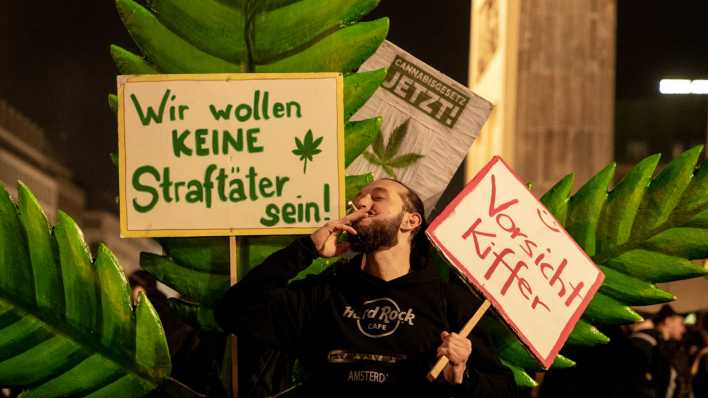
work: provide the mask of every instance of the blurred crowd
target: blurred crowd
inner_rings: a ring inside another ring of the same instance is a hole
[[[708,312],[685,314],[677,313],[670,305],[665,305],[655,314],[644,314],[645,321],[630,325],[610,327],[601,330],[611,338],[610,343],[602,346],[575,348],[566,354],[578,362],[573,369],[552,370],[541,377],[541,386],[527,394],[532,397],[618,397],[655,398],[708,398]]]
[[[674,311],[671,306],[665,304],[655,316],[643,322],[629,327],[629,344],[634,350],[634,364],[631,382],[636,397],[708,397],[706,366],[708,335],[705,328],[708,317],[702,317],[700,325],[696,325],[697,315],[691,314],[687,317]]]

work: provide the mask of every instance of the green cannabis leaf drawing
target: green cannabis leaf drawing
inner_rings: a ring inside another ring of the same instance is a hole
[[[323,142],[323,137],[318,137],[317,139],[313,139],[313,135],[311,130],[308,131],[302,141],[297,137],[295,137],[296,149],[292,150],[292,153],[298,156],[300,156],[299,160],[304,161],[304,165],[303,172],[305,175],[307,166],[307,161],[313,161],[313,157],[322,151],[317,147]]]
[[[398,155],[400,147],[408,132],[408,126],[410,118],[395,128],[384,149],[383,135],[380,132],[372,145],[373,152],[363,152],[364,158],[372,164],[380,166],[392,178],[397,179],[394,169],[401,168],[406,168],[425,156],[417,153],[407,153],[402,155]]]

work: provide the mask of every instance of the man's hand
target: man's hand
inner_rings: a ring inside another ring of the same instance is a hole
[[[456,333],[449,333],[444,330],[441,334],[442,343],[438,348],[437,353],[437,357],[446,356],[450,361],[443,371],[443,376],[448,383],[457,384],[462,383],[466,367],[466,363],[472,351],[472,344],[470,340]]]
[[[311,238],[318,253],[322,257],[331,257],[339,255],[349,250],[350,246],[349,242],[338,242],[337,239],[344,231],[355,236],[358,232],[350,225],[354,222],[367,216],[367,209],[360,209],[338,220],[328,222],[318,230],[311,234]]]

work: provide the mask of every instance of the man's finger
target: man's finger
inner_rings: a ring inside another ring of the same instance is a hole
[[[448,340],[449,341],[453,344],[458,345],[462,345],[466,344],[466,341],[470,341],[468,339],[460,337],[461,336],[453,336],[455,335],[449,337]]]
[[[344,225],[343,228],[343,230],[350,234],[355,235],[359,234],[358,233],[354,228],[348,225]]]
[[[450,340],[449,340],[447,345],[452,349],[454,349],[458,350],[462,348],[462,345],[458,342]]]
[[[354,222],[366,217],[368,212],[369,211],[365,208],[361,208],[361,209],[355,211],[345,216],[345,217],[341,220],[347,224]]]
[[[471,342],[467,339],[457,338],[459,339],[450,339],[449,342],[449,346],[461,351],[467,352],[471,352]]]
[[[330,227],[330,234],[340,233],[345,232],[356,235],[357,231],[352,227],[343,223],[339,222],[333,222]]]
[[[447,356],[449,360],[449,349],[445,347],[441,346],[442,347],[438,347],[437,352],[437,357],[446,356]]]
[[[451,363],[456,365],[464,363],[467,361],[468,355],[465,353],[453,349],[449,349],[446,355]]]

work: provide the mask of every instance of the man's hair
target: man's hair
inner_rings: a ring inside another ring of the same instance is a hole
[[[400,196],[403,201],[403,210],[409,212],[415,212],[420,214],[421,218],[421,224],[412,234],[414,237],[418,232],[419,230],[423,229],[424,224],[426,224],[425,219],[425,211],[423,202],[415,191],[411,188],[405,184],[400,181],[390,178],[383,178],[381,179],[392,181],[398,183],[406,189],[405,193],[400,195]]]

